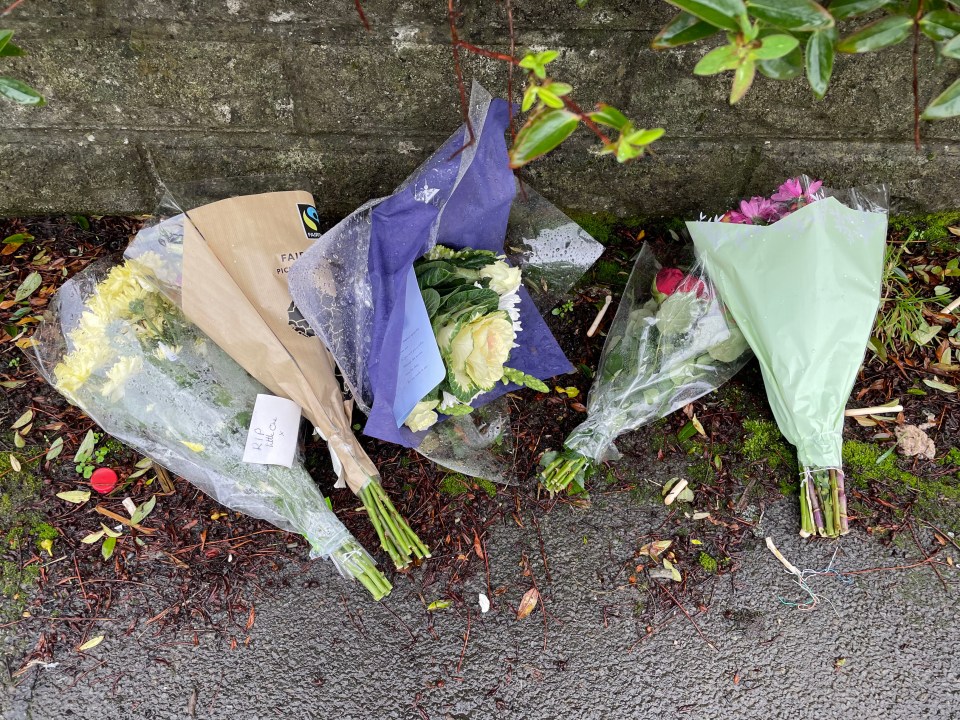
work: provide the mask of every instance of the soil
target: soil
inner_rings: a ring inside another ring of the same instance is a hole
[[[305,563],[307,552],[303,539],[223,508],[177,477],[168,488],[152,469],[136,478],[138,455],[105,437],[97,445],[106,451],[101,464],[116,469],[122,481],[117,490],[78,506],[57,498],[57,493],[88,487],[71,460],[93,423],[35,374],[21,347],[59,284],[96,258],[117,258],[145,219],[52,217],[0,220],[0,298],[0,465],[3,583],[4,660],[14,684],[91,638],[98,622],[113,616],[161,635],[168,628],[237,638],[254,623],[257,598],[277,590],[275,578]],[[590,496],[547,496],[535,481],[540,455],[560,447],[566,434],[584,419],[586,398],[605,337],[584,337],[607,293],[619,294],[641,242],[650,242],[664,262],[687,262],[686,246],[670,224],[637,226],[606,224],[604,256],[576,290],[571,308],[547,320],[578,372],[556,381],[565,392],[511,394],[512,434],[517,444],[514,484],[500,487],[448,473],[413,452],[364,438],[363,445],[381,471],[387,492],[434,553],[431,560],[392,577],[395,587],[414,587],[421,598],[443,598],[462,608],[465,583],[490,577],[489,538],[499,525],[535,529],[558,508],[580,508],[628,495],[644,507],[661,509],[660,488],[638,469],[651,466],[690,479],[700,499],[709,497],[710,521],[693,536],[691,515],[681,504],[638,534],[633,558],[612,560],[602,571],[611,580],[650,588],[638,613],[652,632],[693,609],[707,613],[719,578],[736,575],[744,551],[757,545],[752,530],[768,507],[796,492],[795,456],[777,431],[766,404],[758,366],[753,361],[717,393],[619,440],[623,461],[604,468],[590,483]],[[938,341],[922,347],[892,347],[885,363],[870,352],[853,391],[851,405],[876,405],[899,398],[907,408],[895,418],[846,423],[845,459],[850,470],[853,525],[884,544],[910,542],[926,558],[954,545],[953,533],[960,532],[960,395],[928,386],[923,379],[958,385],[958,372],[935,366],[952,346],[946,336],[957,329],[957,316],[933,315],[928,319],[943,326]],[[335,478],[322,442],[307,439],[307,466],[345,524],[368,549],[376,549],[376,538],[352,494],[332,488]],[[101,527],[95,504],[125,517],[124,497],[141,504],[156,494],[158,503],[146,523],[153,534],[125,533],[107,561],[99,544],[79,541]],[[671,590],[647,577],[651,565],[639,549],[653,540],[672,540],[671,557],[685,579]],[[938,450],[935,460],[898,458],[893,428],[904,423],[925,425]],[[914,239],[914,253],[928,265],[945,267],[958,253],[957,242]],[[26,299],[14,302],[14,293],[33,271],[41,274],[41,286]],[[914,275],[915,283],[947,285],[955,296],[960,290],[958,276],[922,280]],[[917,231],[917,225],[892,230],[890,242],[898,243]],[[541,537],[537,562],[549,574],[550,561]],[[16,433],[11,427],[29,409],[34,413],[30,423]],[[684,431],[695,415],[704,428],[704,436]],[[46,459],[56,438],[62,438],[62,453]],[[385,554],[373,552],[383,568],[390,566]],[[492,598],[507,591],[505,587],[488,587]],[[921,525],[932,530],[920,541],[916,531]],[[18,246],[17,234],[33,236]]]

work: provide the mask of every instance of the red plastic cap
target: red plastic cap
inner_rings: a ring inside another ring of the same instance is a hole
[[[111,492],[118,485],[118,475],[113,469],[107,468],[98,468],[92,474],[90,480],[92,488],[99,493],[104,494]]]

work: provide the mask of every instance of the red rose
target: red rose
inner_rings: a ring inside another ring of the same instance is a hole
[[[678,292],[695,292],[698,298],[703,298],[707,293],[707,288],[704,282],[695,276],[687,275],[678,283],[676,290]]]
[[[655,280],[655,287],[657,291],[667,297],[677,291],[679,285],[684,281],[685,277],[684,273],[680,270],[676,268],[662,268],[657,274]]]

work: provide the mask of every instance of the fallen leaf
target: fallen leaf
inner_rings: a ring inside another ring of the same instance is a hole
[[[45,460],[49,461],[54,459],[60,455],[63,449],[63,441],[61,437],[57,437],[52,444],[45,456]]]
[[[707,436],[701,422],[700,422],[698,418],[694,415],[690,421],[693,425],[698,433],[703,437],[707,437]]]
[[[26,381],[20,380],[6,380],[4,381],[0,381],[0,387],[11,389],[15,389],[21,387],[26,384]]]
[[[678,569],[668,560],[664,558],[663,563],[663,567],[670,572],[672,580],[676,582],[682,582],[682,576]]]
[[[21,464],[17,457],[12,453],[9,456],[9,460],[11,468],[14,472],[21,472]]]
[[[25,278],[16,291],[14,297],[14,302],[19,302],[27,298],[35,292],[42,282],[42,277],[38,272],[34,271]]]
[[[922,430],[913,425],[904,425],[894,430],[897,439],[901,454],[907,457],[917,456],[922,458],[933,459],[936,454],[936,447],[933,440]]]
[[[946,393],[957,393],[958,387],[935,380],[924,378],[923,383],[929,387],[939,390]]]
[[[248,632],[252,628],[255,622],[255,606],[251,606],[249,616],[245,628]]]
[[[101,548],[101,553],[104,560],[109,560],[112,556],[114,552],[117,540],[115,537],[108,537],[103,540]]]
[[[205,448],[202,444],[185,441],[180,441],[183,445],[194,452],[199,453],[203,452]]]
[[[105,534],[105,530],[101,530],[94,533],[89,534],[81,539],[81,543],[87,544],[91,544],[95,543],[101,539]]]
[[[56,497],[73,504],[82,504],[86,502],[90,499],[91,494],[89,490],[77,490],[73,491],[65,491],[56,494]]]
[[[14,434],[14,444],[16,448],[20,449],[24,448],[26,444],[24,438],[17,430]]]
[[[83,652],[90,650],[99,645],[104,639],[105,635],[99,635],[92,638],[78,647],[77,650]]]
[[[31,421],[33,417],[33,413],[32,409],[29,409],[21,415],[11,426],[11,429],[17,429],[22,427],[26,425]]]
[[[960,227],[951,226],[947,228],[950,233],[956,236],[960,236]]]
[[[452,604],[452,600],[435,600],[427,606],[428,611],[432,611],[443,610],[449,608]]]
[[[479,559],[483,560],[485,557],[483,550],[482,544],[476,532],[474,532],[473,549]]]
[[[539,600],[539,594],[536,588],[530,588],[524,595],[521,600],[517,613],[517,619],[521,620],[530,615],[537,605]]]
[[[648,543],[642,546],[639,551],[640,555],[645,555],[658,562],[660,555],[670,548],[672,541],[668,540],[661,540]]]

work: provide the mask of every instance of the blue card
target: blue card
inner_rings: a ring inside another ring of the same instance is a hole
[[[417,282],[415,272],[412,266],[407,275],[403,330],[398,368],[397,389],[393,405],[393,409],[397,427],[401,426],[419,401],[446,377],[446,371]]]

